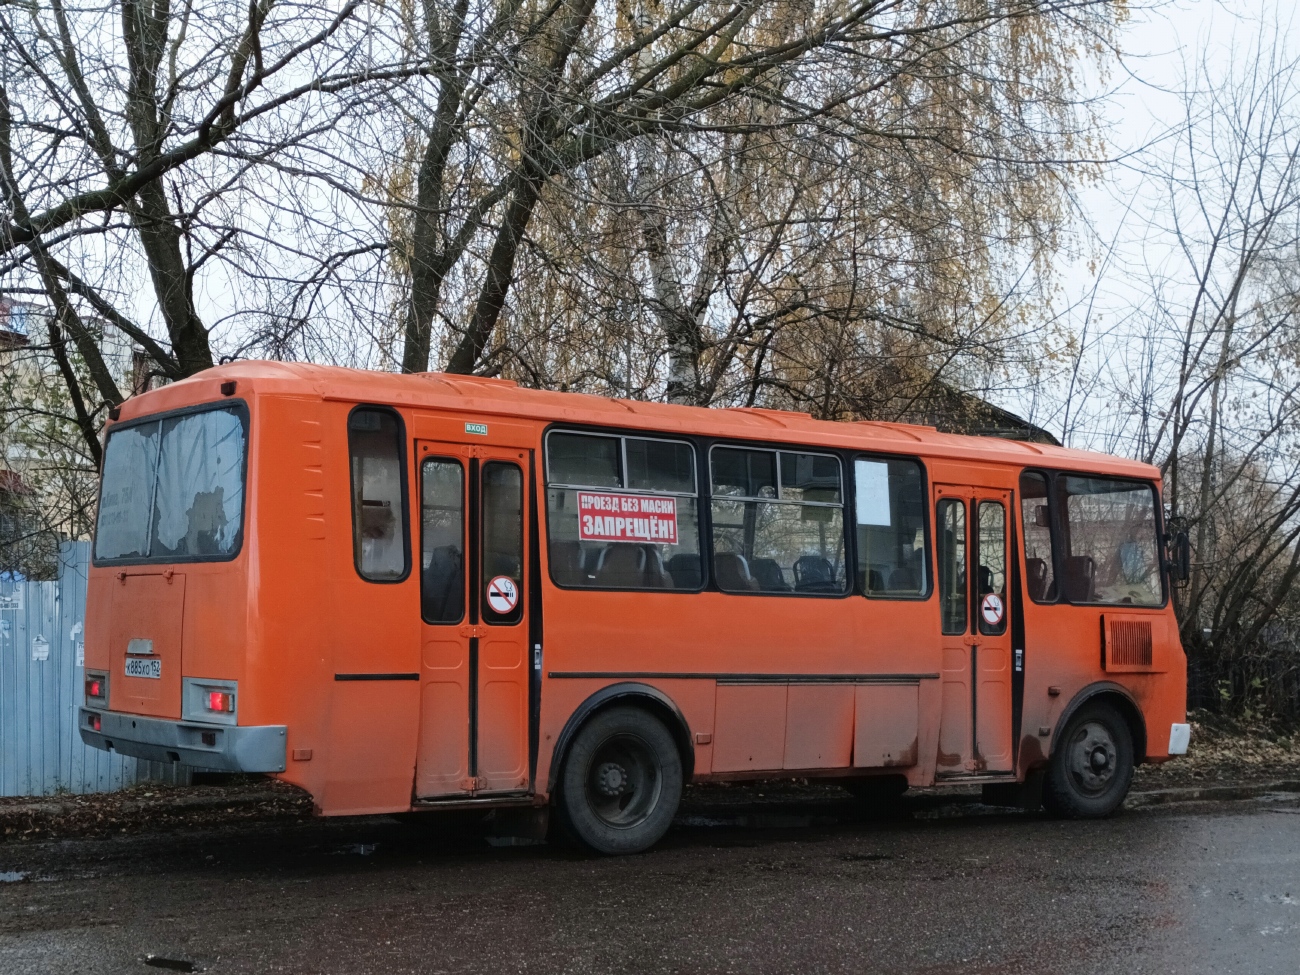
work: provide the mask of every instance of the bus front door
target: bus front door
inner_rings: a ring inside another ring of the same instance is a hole
[[[942,641],[942,709],[937,774],[943,777],[1012,774],[1010,590],[1008,513],[1012,492],[1002,490],[939,485],[935,488],[938,570]]]
[[[523,792],[528,790],[529,612],[526,591],[529,537],[527,496],[528,464],[527,451],[421,441],[417,443],[419,490],[419,563],[422,619],[421,716],[415,782],[416,798],[427,799]]]

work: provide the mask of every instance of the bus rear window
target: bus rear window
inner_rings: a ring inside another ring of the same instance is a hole
[[[222,408],[135,424],[110,432],[106,447],[95,541],[95,560],[168,561],[232,557],[238,550],[242,533],[246,428],[242,412],[236,408]]]

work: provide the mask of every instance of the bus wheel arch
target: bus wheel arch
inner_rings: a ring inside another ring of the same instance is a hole
[[[1144,755],[1134,728],[1141,726],[1141,719],[1131,712],[1137,707],[1127,695],[1103,688],[1093,693],[1081,693],[1061,717],[1042,783],[1042,802],[1048,813],[1069,818],[1095,819],[1109,816],[1120,810],[1132,783],[1135,768]]]
[[[584,725],[601,712],[618,705],[628,705],[642,708],[661,721],[672,736],[680,757],[684,782],[689,782],[693,776],[694,762],[693,738],[687,720],[673,700],[658,689],[646,684],[637,682],[622,682],[602,688],[591,695],[580,704],[569,718],[557,739],[548,775],[548,793],[554,793],[558,785],[560,774],[575,736]]]
[[[1055,752],[1061,736],[1079,709],[1089,703],[1105,703],[1114,708],[1125,721],[1132,739],[1135,764],[1143,764],[1146,759],[1147,731],[1142,711],[1128,690],[1117,683],[1106,681],[1092,684],[1078,692],[1063,711],[1055,725],[1048,757]]]
[[[555,763],[553,805],[563,832],[583,847],[600,854],[634,854],[650,848],[668,831],[676,813],[687,777],[681,742],[677,738],[685,724],[668,699],[627,690],[600,696],[572,717],[562,752]]]

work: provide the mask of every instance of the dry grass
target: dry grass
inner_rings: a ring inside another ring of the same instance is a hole
[[[162,830],[215,828],[250,821],[297,821],[311,815],[311,800],[307,794],[285,783],[257,777],[227,785],[171,786],[144,783],[115,793],[0,798],[0,841],[105,836]]]
[[[1192,730],[1191,744],[1187,755],[1161,765],[1146,765],[1138,768],[1134,783],[1135,791],[1173,787],[1283,780],[1300,780],[1300,733],[1282,731],[1265,725],[1227,720],[1195,710],[1189,714]]]

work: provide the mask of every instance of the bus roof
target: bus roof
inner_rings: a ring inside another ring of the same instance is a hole
[[[886,453],[923,455],[1003,464],[1096,472],[1159,481],[1159,470],[1152,465],[1100,453],[998,438],[943,433],[932,427],[880,421],[823,421],[804,413],[756,408],[706,408],[524,388],[509,380],[438,373],[400,374],[277,361],[239,361],[210,369],[128,400],[122,406],[121,421],[218,398],[220,383],[233,380],[260,394],[318,395],[325,399],[457,412],[469,418],[491,416],[724,438],[797,443]]]

